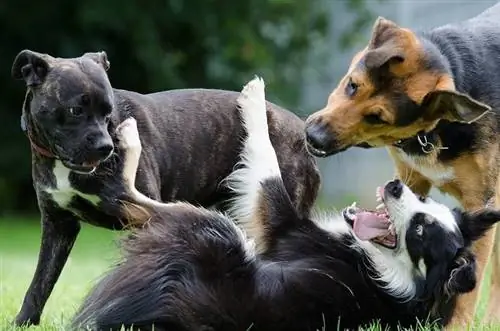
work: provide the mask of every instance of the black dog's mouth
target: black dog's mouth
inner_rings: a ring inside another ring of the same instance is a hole
[[[67,160],[61,160],[64,166],[75,172],[82,174],[90,174],[94,172],[101,162],[99,161],[88,162],[84,162],[80,164],[77,164]]]
[[[381,203],[376,211],[372,211],[360,208],[354,204],[346,208],[343,211],[344,220],[351,226],[355,235],[360,239],[365,241],[368,240],[389,249],[396,249],[398,242],[398,238],[395,227],[390,219],[388,211],[385,206],[381,197],[377,191],[377,200]]]

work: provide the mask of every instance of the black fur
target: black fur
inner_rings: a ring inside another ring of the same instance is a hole
[[[242,136],[242,126],[236,106],[237,92],[202,89],[173,90],[144,95],[129,91],[112,88],[106,73],[109,66],[105,53],[89,53],[77,58],[66,59],[24,50],[14,60],[12,71],[13,78],[24,79],[28,89],[22,116],[23,127],[31,134],[35,144],[50,151],[66,164],[72,164],[99,159],[101,163],[92,175],[83,175],[72,171],[68,177],[72,188],[84,194],[99,196],[100,201],[96,206],[78,194],[65,206],[58,206],[49,190],[57,187],[53,171],[57,160],[40,155],[33,149],[33,180],[42,217],[42,242],[37,269],[16,319],[16,324],[38,324],[45,304],[67,259],[80,228],[79,222],[84,221],[108,229],[121,229],[127,225],[127,214],[119,200],[129,200],[121,179],[123,152],[116,148],[115,130],[118,124],[132,115],[137,121],[143,148],[137,173],[136,188],[153,199],[165,201],[181,200],[204,206],[221,203],[229,196],[226,188],[219,184],[233,169],[238,159],[242,141],[234,138]],[[268,102],[268,118],[271,140],[278,153],[279,164],[283,171],[286,186],[300,211],[307,214],[315,199],[319,185],[319,173],[314,160],[306,151],[303,138],[304,124],[296,115]],[[109,158],[93,153],[100,150],[103,141],[115,151]],[[75,117],[71,112],[71,108],[78,108]]]
[[[155,210],[156,217],[142,230],[138,231],[124,242],[124,260],[98,283],[82,304],[72,323],[74,330],[85,326],[92,330],[119,330],[122,325],[148,330],[174,330],[333,330],[354,329],[375,321],[392,328],[416,326],[417,320],[437,322],[439,326],[448,320],[454,295],[468,291],[475,285],[475,265],[474,258],[467,245],[480,234],[497,221],[499,213],[468,215],[456,213],[462,229],[472,226],[469,230],[455,234],[445,231],[436,224],[426,222],[425,215],[416,214],[408,230],[406,239],[416,264],[422,258],[430,270],[426,279],[416,278],[417,296],[406,303],[390,295],[376,279],[378,272],[365,251],[357,245],[357,240],[351,232],[340,234],[327,232],[308,219],[303,218],[297,214],[281,179],[272,178],[263,181],[260,210],[265,216],[268,248],[264,254],[255,256],[249,253],[231,220],[219,214],[181,204],[168,206]],[[424,237],[414,238],[413,225],[424,225]],[[476,225],[485,222],[481,228]]]

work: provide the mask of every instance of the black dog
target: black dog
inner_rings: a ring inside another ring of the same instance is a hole
[[[243,226],[245,233],[229,218],[219,213],[183,203],[162,204],[141,195],[133,186],[129,190],[136,201],[151,211],[152,221],[125,241],[124,261],[113,270],[92,290],[73,320],[73,327],[89,330],[120,330],[121,326],[160,331],[217,330],[252,330],[293,331],[354,329],[376,320],[383,325],[409,327],[429,318],[440,324],[446,323],[455,295],[474,289],[475,283],[475,259],[469,246],[500,219],[500,212],[487,210],[473,214],[450,209],[429,199],[420,199],[398,180],[392,181],[377,191],[377,197],[382,203],[378,212],[370,212],[354,207],[347,208],[343,213],[317,222],[304,217],[297,211],[285,185],[267,131],[263,82],[257,78],[246,86],[239,101],[244,124],[248,133],[242,154],[242,167],[229,176],[230,187],[237,193],[230,209],[234,218]],[[119,139],[125,154],[125,183],[133,184],[141,146],[134,119],[128,119],[119,128]]]
[[[77,58],[56,58],[24,49],[13,61],[12,77],[26,81],[27,91],[22,114],[22,125],[31,141],[33,160],[33,179],[42,218],[42,243],[35,275],[25,297],[21,310],[16,319],[16,324],[38,324],[45,304],[58,278],[80,229],[80,220],[111,229],[121,229],[128,224],[128,210],[120,201],[127,201],[128,197],[121,179],[123,152],[115,147],[116,139],[114,135],[117,123],[132,115],[137,121],[144,148],[137,173],[137,188],[150,198],[163,201],[181,200],[205,206],[216,204],[228,197],[227,189],[219,182],[229,175],[237,162],[242,142],[235,138],[243,131],[236,105],[237,92],[197,89],[162,92],[145,95],[112,88],[106,74],[109,64],[105,53],[87,53]],[[307,153],[303,141],[304,124],[297,116],[268,102],[268,117],[272,141],[279,154],[280,165],[293,200],[299,210],[307,214],[315,199],[319,185],[319,173],[314,159]]]

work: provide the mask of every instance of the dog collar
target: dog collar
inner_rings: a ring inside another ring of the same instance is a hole
[[[416,136],[400,140],[392,145],[404,151],[409,150],[414,150],[416,149],[420,151],[424,154],[428,154],[433,152],[435,150],[441,150],[448,149],[448,147],[440,147],[436,146],[438,139],[436,132],[431,132],[427,133],[421,130]]]
[[[31,147],[39,154],[43,156],[48,158],[52,158],[57,159],[57,156],[54,154],[49,150],[43,147],[42,147],[35,143],[30,133],[30,131],[26,131],[27,136],[30,142]]]
[[[57,159],[57,156],[48,149],[40,146],[39,145],[35,143],[34,139],[32,136],[31,132],[28,128],[27,124],[24,118],[25,117],[21,117],[21,128],[28,138],[28,139],[33,150],[42,156],[49,158],[52,158]]]

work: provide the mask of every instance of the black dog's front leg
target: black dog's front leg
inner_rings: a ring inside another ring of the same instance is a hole
[[[35,273],[29,288],[26,294],[20,311],[16,317],[15,324],[19,326],[24,325],[39,324],[41,315],[45,305],[60,275],[79,232],[80,228],[80,224],[76,217],[69,212],[53,206],[42,210],[42,233],[41,246],[37,265]]]

